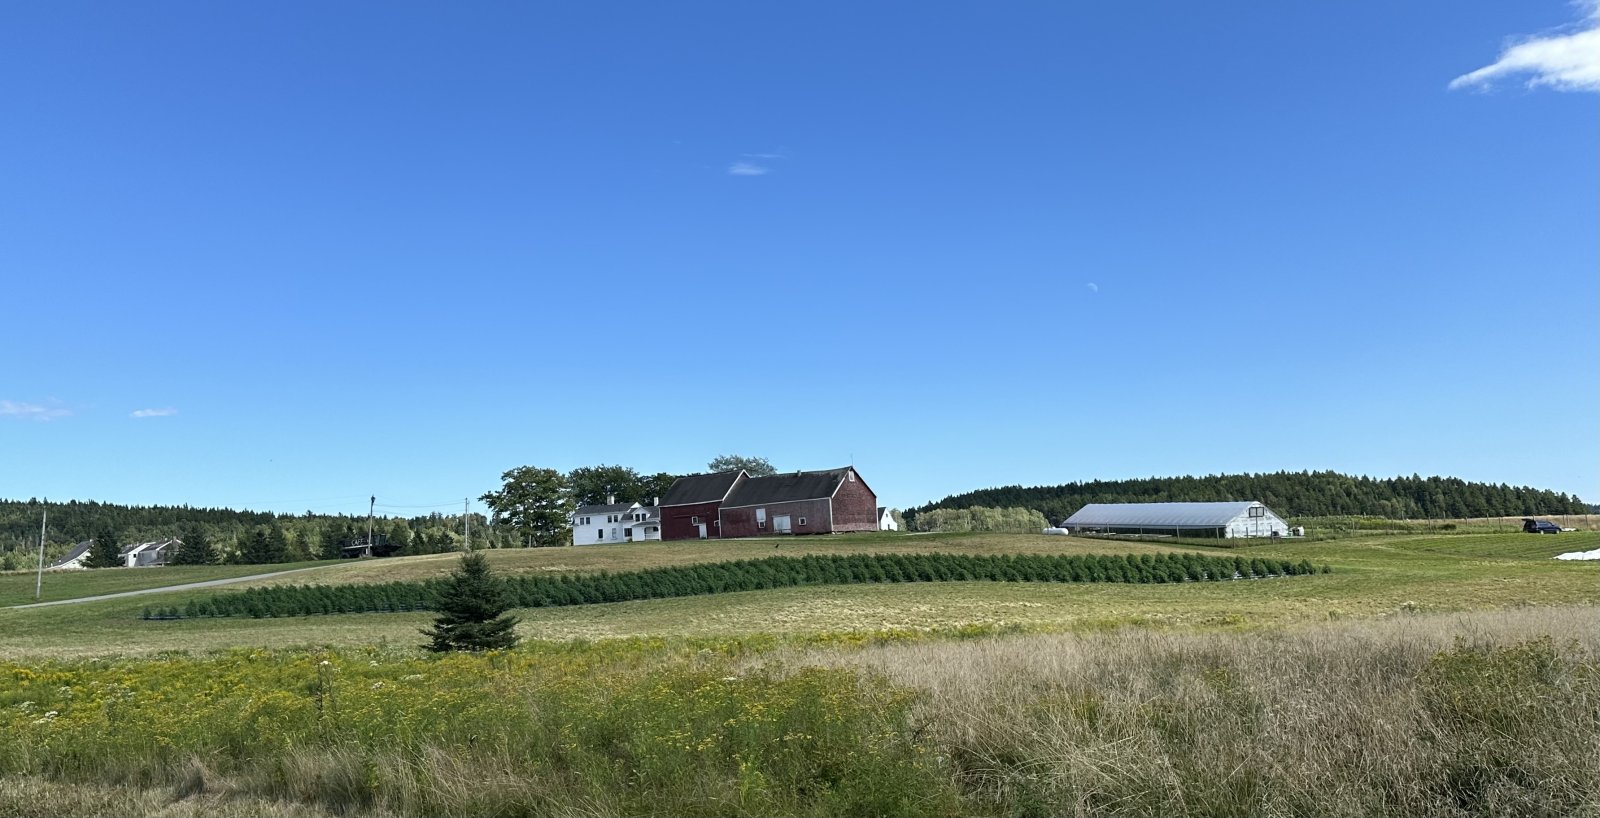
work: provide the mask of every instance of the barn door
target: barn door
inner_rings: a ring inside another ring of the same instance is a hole
[[[703,523],[697,525],[699,539],[707,539],[707,524]]]

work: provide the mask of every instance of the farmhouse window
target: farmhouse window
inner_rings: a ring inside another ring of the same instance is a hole
[[[604,540],[604,528],[597,528],[597,540]]]

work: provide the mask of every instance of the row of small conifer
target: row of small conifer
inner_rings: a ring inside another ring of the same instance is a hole
[[[1132,555],[1013,555],[901,554],[807,555],[664,567],[625,572],[553,576],[515,576],[504,579],[504,590],[514,607],[532,608],[604,603],[814,585],[963,581],[1091,583],[1174,583],[1220,581],[1328,573],[1329,568],[1302,561],[1179,553]],[[182,608],[145,609],[146,619],[209,617],[284,617],[347,613],[431,610],[443,580],[375,584],[283,586],[250,589],[192,601]]]

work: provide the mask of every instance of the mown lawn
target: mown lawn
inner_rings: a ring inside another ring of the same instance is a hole
[[[326,565],[317,561],[266,565],[170,566],[155,568],[124,568],[44,572],[41,599],[34,599],[36,572],[0,572],[0,607],[42,601],[46,602],[228,578]]]

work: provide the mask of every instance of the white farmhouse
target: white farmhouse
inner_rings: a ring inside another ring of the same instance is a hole
[[[612,544],[618,543],[661,539],[659,510],[654,506],[642,506],[638,503],[616,503],[614,497],[607,497],[607,504],[580,506],[574,511],[571,518],[574,545]]]
[[[1147,534],[1195,537],[1239,538],[1289,536],[1289,527],[1283,519],[1259,502],[1236,501],[1232,502],[1189,502],[1088,504],[1061,523],[1061,527],[1075,534]]]

